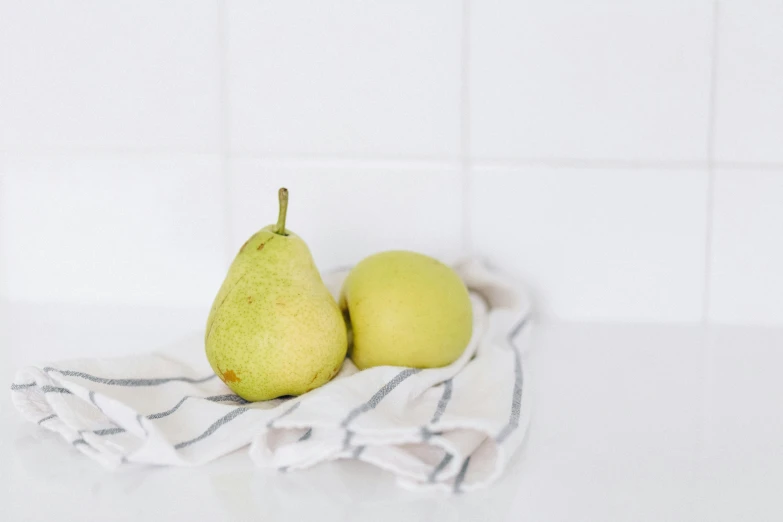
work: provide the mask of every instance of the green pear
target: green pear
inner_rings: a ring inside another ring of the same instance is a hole
[[[236,394],[249,401],[267,400],[286,395],[300,395],[326,383],[338,372],[347,353],[347,335],[345,322],[336,302],[322,281],[306,243],[285,227],[288,198],[287,189],[279,190],[280,206],[278,223],[264,228],[248,239],[235,258],[213,304],[207,323],[205,341],[207,357],[214,371]]]
[[[467,288],[461,279],[451,268],[432,258],[418,253],[403,251],[390,251],[373,255],[363,260],[353,268],[344,282],[340,298],[340,307],[349,319],[352,331],[352,348],[350,357],[359,369],[383,365],[429,368],[445,366],[456,360],[463,352],[470,340],[472,332],[472,307]]]

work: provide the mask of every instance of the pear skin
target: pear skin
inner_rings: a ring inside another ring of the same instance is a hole
[[[472,333],[472,306],[467,288],[457,273],[444,264],[426,255],[404,251],[390,251],[373,255],[363,260],[353,268],[343,284],[339,306],[350,319],[352,334],[351,359],[359,369],[385,365],[425,368],[442,367],[455,361],[467,347]]]
[[[207,357],[214,371],[236,394],[249,401],[267,400],[286,395],[300,395],[326,383],[337,374],[346,355],[347,339],[345,322],[336,302],[322,281],[306,243],[298,236],[285,228],[288,195],[286,189],[280,189],[280,217],[277,225],[267,226],[248,239],[235,258],[213,304],[207,323],[205,341]]]

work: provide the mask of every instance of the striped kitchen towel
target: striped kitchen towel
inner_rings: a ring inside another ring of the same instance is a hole
[[[377,367],[359,372],[348,358],[337,376],[329,383],[302,396],[249,404],[233,393],[212,373],[204,354],[202,336],[195,337],[168,351],[124,358],[71,360],[20,369],[11,387],[13,403],[27,420],[60,434],[68,443],[108,467],[137,464],[199,465],[250,444],[250,456],[257,465],[290,472],[332,459],[360,459],[394,473],[402,486],[460,492],[485,487],[498,478],[523,440],[531,411],[531,395],[525,381],[524,356],[530,325],[531,303],[525,291],[478,260],[466,260],[454,266],[469,287],[474,308],[474,334],[469,346],[458,361],[444,368],[423,370],[395,367]],[[347,271],[323,276],[332,293],[337,294]]]

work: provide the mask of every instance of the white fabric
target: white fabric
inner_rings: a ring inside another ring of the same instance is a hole
[[[25,418],[62,435],[69,444],[108,467],[131,464],[198,465],[250,444],[250,456],[257,465],[289,472],[335,458],[358,458],[394,473],[402,486],[459,492],[481,488],[495,481],[523,441],[531,409],[531,396],[524,379],[523,356],[529,325],[530,302],[525,292],[475,259],[454,265],[471,291],[475,319],[473,340],[458,361],[441,369],[418,370],[395,367],[378,367],[359,372],[348,358],[333,381],[300,397],[249,404],[231,392],[212,372],[204,356],[202,336],[195,337],[170,351],[123,358],[70,360],[19,370],[12,386],[12,401]],[[335,295],[345,276],[345,271],[323,277]]]

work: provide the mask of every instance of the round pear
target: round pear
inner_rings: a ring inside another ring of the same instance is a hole
[[[340,306],[352,328],[352,346],[350,357],[359,369],[385,365],[424,368],[442,367],[455,361],[463,352],[470,341],[472,330],[472,307],[467,288],[455,271],[437,260],[422,254],[406,251],[389,251],[370,256],[355,266],[346,278],[342,288]]]

